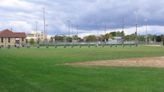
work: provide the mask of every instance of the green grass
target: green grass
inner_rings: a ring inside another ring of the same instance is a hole
[[[0,92],[164,92],[164,69],[160,68],[138,68],[106,67],[76,67],[62,65],[65,63],[72,62],[80,62],[100,60],[120,59],[124,58],[145,57],[164,56],[164,47],[138,47],[114,48],[107,47],[103,48],[98,48],[92,47],[94,48],[48,48],[50,49],[42,48],[39,49],[35,48],[26,49],[28,48],[12,49],[0,49]]]

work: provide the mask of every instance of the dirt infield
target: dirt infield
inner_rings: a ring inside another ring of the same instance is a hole
[[[164,56],[162,57],[155,57],[139,58],[125,59],[113,60],[97,61],[87,62],[71,63],[66,63],[66,65],[82,66],[105,66],[120,67],[151,67],[164,68]]]

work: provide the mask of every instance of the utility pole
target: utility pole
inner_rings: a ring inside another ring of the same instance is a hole
[[[38,22],[36,20],[35,25],[36,37],[38,40],[38,33],[37,35],[38,31]]]
[[[164,47],[164,35],[162,35],[162,41]]]
[[[125,19],[123,17],[122,22],[122,31],[124,31],[124,29]]]
[[[106,37],[107,25],[106,24],[104,25],[105,29],[104,27],[105,36],[104,34],[105,38],[105,45],[107,41],[106,42],[107,38]]]
[[[77,37],[79,34],[78,24],[76,27],[77,33]]]
[[[138,46],[138,12],[135,12],[136,18],[136,33],[135,31],[136,39],[136,46]]]
[[[45,8],[43,8],[43,20],[44,28],[43,32],[44,36],[44,42],[46,39],[46,23],[45,12]]]
[[[99,29],[95,32],[97,32],[97,47],[99,43]],[[98,23],[97,25],[99,26]]]
[[[148,27],[147,21],[149,20],[145,19],[146,27],[146,44],[148,44],[148,34],[147,25]]]
[[[35,28],[36,33],[35,33],[37,44],[37,48],[39,48],[39,40],[38,36],[39,38],[38,33],[38,22],[36,20],[35,24],[36,30]]]
[[[49,25],[47,24],[44,26],[46,27],[45,31],[45,35],[46,37],[44,38],[49,39],[47,38],[48,34],[48,29]]]
[[[122,45],[124,45],[125,37],[124,37],[125,25],[125,18],[123,18],[122,23],[122,33],[123,31],[122,38]]]
[[[71,21],[69,20],[67,20],[68,24],[68,36],[71,37]]]

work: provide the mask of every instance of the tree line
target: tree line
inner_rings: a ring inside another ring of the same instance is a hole
[[[162,35],[156,35],[148,34],[147,36],[145,35],[137,35],[134,33],[135,34],[125,35],[125,32],[123,31],[116,31],[118,32],[114,32],[106,33],[107,34],[96,36],[98,35],[89,35],[82,38],[77,35],[72,36],[58,35],[55,36],[50,38],[52,39],[49,40],[49,43],[56,42],[98,42],[96,41],[106,42],[110,40],[110,39],[113,40],[114,40],[115,37],[120,37],[124,40],[122,41],[135,41],[137,37],[137,40],[140,42],[152,42],[150,41],[159,42],[163,42],[164,44],[164,36]],[[30,39],[29,43],[32,44],[38,43],[36,42],[32,39]]]

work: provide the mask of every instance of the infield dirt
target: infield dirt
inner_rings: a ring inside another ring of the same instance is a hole
[[[104,66],[119,67],[151,67],[164,68],[164,56],[162,57],[154,57],[138,58],[125,59],[113,60],[108,60],[96,61],[86,62],[70,63],[66,63],[66,65],[81,66]]]

